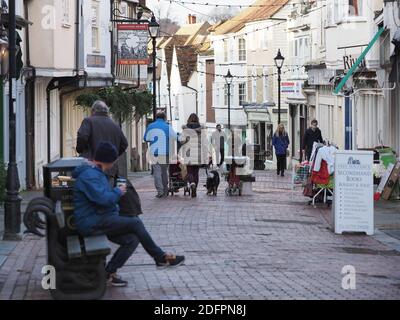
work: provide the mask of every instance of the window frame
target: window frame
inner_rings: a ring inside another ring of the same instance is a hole
[[[252,77],[253,75],[252,82],[252,101],[253,103],[257,103],[257,94],[258,90],[257,81],[257,70],[254,68],[252,72]]]
[[[224,56],[223,60],[226,64],[228,62],[229,58],[229,44],[227,40],[223,40],[223,52]]]
[[[243,106],[247,99],[247,87],[246,82],[242,82],[238,83],[238,102],[239,106]]]
[[[238,40],[238,61],[241,62],[246,62],[247,60],[247,45],[246,40],[244,37],[240,37]],[[241,44],[244,44],[242,48]]]
[[[61,22],[63,27],[69,27],[71,26],[70,15],[70,0],[62,0],[61,7],[62,5],[62,17]]]
[[[269,79],[268,76],[264,76],[263,79],[263,98],[264,102],[268,102],[270,98],[269,93],[269,82],[268,84]],[[268,68],[265,67],[263,73],[264,71],[264,75],[267,75],[268,73]]]
[[[91,27],[92,37],[91,41],[92,51],[96,53],[100,52],[100,46],[101,48],[100,41],[100,14],[100,4],[98,0],[92,0],[91,5]],[[94,33],[93,35],[94,29],[96,29],[97,36],[96,38],[96,42],[97,46],[95,48],[94,43]],[[93,23],[94,19],[93,12],[94,14],[94,10],[96,10],[96,24]]]

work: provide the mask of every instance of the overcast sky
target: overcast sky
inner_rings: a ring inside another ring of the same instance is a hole
[[[167,0],[147,0],[147,6],[155,12],[158,13],[159,8],[161,8],[161,15],[165,17],[170,7],[170,16],[172,19],[177,21],[181,24],[185,24],[187,21],[187,17],[190,13],[207,20],[207,16],[203,16],[198,13],[203,13],[207,14],[213,9],[215,9],[215,6],[189,5],[184,4],[184,7],[176,3],[171,3]],[[242,5],[251,4],[255,2],[255,0],[181,0],[184,2],[194,2],[207,3],[221,4]]]

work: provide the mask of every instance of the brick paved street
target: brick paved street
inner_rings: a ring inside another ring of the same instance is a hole
[[[109,288],[104,299],[390,299],[400,299],[400,253],[387,247],[371,237],[360,235],[336,235],[329,229],[328,220],[329,210],[308,206],[300,191],[296,191],[293,201],[287,183],[290,178],[279,178],[270,173],[258,173],[254,196],[228,198],[223,194],[224,186],[220,186],[220,194],[216,197],[208,197],[201,191],[197,199],[185,198],[181,192],[176,196],[161,200],[153,198],[155,193],[150,176],[138,178],[135,184],[142,198],[145,214],[141,217],[158,244],[166,250],[186,255],[186,265],[168,270],[157,270],[152,260],[140,246],[120,274],[131,283],[125,288]],[[16,247],[0,269],[0,299],[50,299],[49,293],[41,289],[41,268],[46,262],[45,241],[34,236],[27,236]],[[341,286],[342,279],[341,270],[346,264],[356,267],[356,290],[343,290]]]

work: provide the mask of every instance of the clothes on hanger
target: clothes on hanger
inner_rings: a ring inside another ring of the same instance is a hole
[[[319,167],[318,171],[314,170],[312,171],[311,180],[314,184],[326,185],[329,183],[330,179],[330,174],[328,169],[328,165],[327,161],[323,160],[322,160]]]
[[[312,151],[311,156],[309,160],[309,162],[312,164],[313,163],[319,148],[323,146],[324,146],[324,144],[316,142],[314,142]]]
[[[325,161],[327,164],[328,171],[330,175],[334,173],[334,155],[337,149],[333,146],[324,146],[319,148],[314,161],[314,166],[313,170],[317,172],[321,171],[320,170],[322,161]]]

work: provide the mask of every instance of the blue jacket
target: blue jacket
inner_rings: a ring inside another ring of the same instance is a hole
[[[289,145],[290,144],[288,135],[287,134],[282,136],[276,135],[274,134],[272,142],[273,147],[274,145],[276,155],[286,155],[286,151]]]
[[[165,156],[169,155],[169,149],[170,139],[176,139],[177,135],[170,125],[162,119],[158,119],[153,122],[148,126],[144,135],[144,141],[150,142],[150,151],[152,155],[156,157],[159,156]]]
[[[119,188],[111,188],[109,184],[108,179],[104,172],[96,166],[88,162],[89,163],[77,167],[73,173],[73,177],[76,179],[74,185],[74,194],[73,198],[74,206],[74,216],[78,231],[83,235],[87,235],[93,232],[93,228],[100,220],[103,215],[118,215],[119,213],[118,203],[121,195]]]

